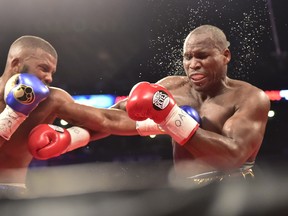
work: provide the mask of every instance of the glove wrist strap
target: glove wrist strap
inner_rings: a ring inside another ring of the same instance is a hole
[[[67,129],[71,136],[71,142],[67,149],[66,148],[65,152],[68,152],[78,148],[82,147],[86,145],[90,142],[90,134],[87,130],[80,127],[77,127],[75,126]]]
[[[164,121],[160,123],[160,126],[175,140],[178,144],[183,145],[192,137],[198,128],[199,127],[199,123],[195,120],[177,105],[175,105],[172,109],[167,117]]]
[[[140,136],[147,136],[152,135],[165,134],[165,132],[161,127],[160,125],[156,123],[151,119],[147,119],[143,121],[137,121],[136,124],[136,128]]]
[[[1,135],[4,139],[9,140],[12,135],[17,129],[22,122],[28,117],[25,115],[15,111],[7,105],[3,111],[0,115],[0,137]]]

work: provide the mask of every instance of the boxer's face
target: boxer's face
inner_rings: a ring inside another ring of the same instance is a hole
[[[21,72],[27,72],[35,75],[44,83],[48,85],[53,81],[53,76],[56,71],[57,61],[53,56],[46,52],[40,49],[37,49],[37,51],[33,53],[32,53],[23,59]]]
[[[212,88],[216,85],[223,81],[226,75],[227,67],[227,62],[224,61],[224,51],[220,51],[215,44],[215,42],[206,34],[192,35],[185,42],[183,50],[183,66],[186,73],[196,90],[207,90]]]

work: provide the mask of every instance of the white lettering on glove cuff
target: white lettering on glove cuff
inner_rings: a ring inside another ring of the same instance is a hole
[[[165,132],[161,127],[161,126],[156,123],[151,119],[147,118],[149,119],[147,119],[143,121],[137,121],[136,124],[136,128],[140,136],[147,136],[152,135],[165,134]]]
[[[11,108],[7,105],[3,111],[0,115],[0,137],[1,135],[4,139],[9,140],[10,138],[17,129],[22,122],[28,117],[23,114],[18,112],[16,112]]]
[[[71,142],[67,149],[66,148],[65,152],[68,152],[78,148],[82,147],[86,145],[90,142],[90,134],[87,130],[80,127],[77,127],[75,126],[67,129],[71,136]]]
[[[199,127],[199,123],[195,120],[177,105],[175,105],[169,114],[164,122],[160,123],[160,126],[175,140],[178,144],[183,145],[192,137],[198,128]]]

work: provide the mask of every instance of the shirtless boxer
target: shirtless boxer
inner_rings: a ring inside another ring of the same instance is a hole
[[[65,149],[60,147],[66,152],[87,144],[90,140],[94,140],[109,135],[112,130],[114,134],[125,135],[135,134],[135,123],[128,118],[126,112],[118,110],[99,109],[75,103],[71,95],[61,89],[53,87],[47,87],[52,81],[52,77],[56,71],[57,59],[57,53],[51,44],[41,38],[33,36],[23,36],[16,40],[10,47],[4,72],[0,78],[0,120],[1,129],[0,134],[0,198],[1,192],[12,191],[18,192],[25,188],[26,175],[28,167],[33,157],[28,150],[27,146],[29,132],[36,126],[40,124],[52,124],[56,118],[63,119],[72,124],[83,127],[74,127],[69,130],[69,136],[72,135],[71,145]],[[50,155],[56,152],[49,152]],[[89,128],[89,131],[83,128]]]
[[[135,85],[131,91],[127,103],[126,108],[129,116],[138,122],[138,130],[145,134],[148,128],[150,133],[162,133],[164,129],[173,139],[173,151],[176,173],[183,178],[200,183],[216,179],[221,180],[228,176],[241,176],[245,177],[254,175],[252,169],[263,139],[267,122],[270,105],[269,99],[263,91],[243,81],[232,79],[227,76],[228,64],[231,58],[231,54],[228,48],[229,44],[224,33],[219,28],[209,25],[203,25],[191,31],[185,40],[183,48],[183,67],[187,76],[169,76],[153,84],[142,82]],[[184,116],[178,106],[188,105],[194,108],[199,114],[201,118],[201,125],[190,116]],[[119,108],[126,105],[122,103],[117,105]],[[145,118],[154,119],[153,123]]]

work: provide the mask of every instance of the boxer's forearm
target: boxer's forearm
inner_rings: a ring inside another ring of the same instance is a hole
[[[61,105],[59,113],[57,118],[64,119],[72,125],[79,126],[90,130],[98,134],[129,135],[138,135],[136,128],[136,122],[130,119],[125,111],[119,109],[109,108],[111,109],[103,108],[97,108],[72,102]]]
[[[126,112],[121,110],[113,110],[113,112],[108,112],[108,115],[110,116],[106,116],[107,120],[107,128],[108,128],[110,133],[116,135],[139,135],[137,130],[136,129],[136,121],[133,120],[129,118]]]

